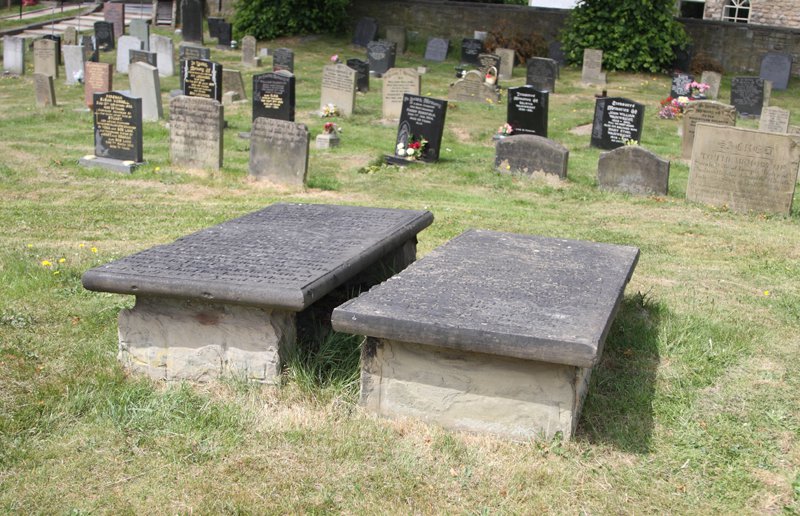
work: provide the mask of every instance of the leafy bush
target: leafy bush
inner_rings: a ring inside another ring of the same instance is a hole
[[[502,20],[494,27],[489,32],[484,43],[485,51],[492,52],[497,48],[507,48],[515,51],[515,62],[518,64],[524,64],[529,57],[547,57],[548,49],[547,43],[544,37],[538,34],[534,33],[525,34],[511,28],[510,24],[506,21]]]
[[[680,23],[673,17],[674,0],[583,0],[571,13],[561,36],[563,50],[568,61],[574,64],[581,64],[584,48],[595,48],[604,50],[604,67],[611,70],[623,70],[657,72],[667,69],[675,57],[675,50],[686,48],[689,39]]]
[[[280,36],[300,34],[341,33],[345,30],[346,12],[351,0],[237,0],[235,7],[234,28],[235,37],[239,39],[245,35],[251,35],[259,39],[273,39]]]

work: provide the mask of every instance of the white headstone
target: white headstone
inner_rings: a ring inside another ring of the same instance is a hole
[[[77,84],[83,81],[84,65],[84,56],[83,47],[79,45],[66,45],[62,47],[65,70],[65,81],[67,85]]]
[[[131,94],[142,99],[142,119],[146,121],[156,121],[161,118],[163,114],[160,87],[160,80],[157,68],[144,62],[135,62],[130,64],[129,71],[130,86]]]
[[[173,40],[168,37],[157,35],[150,35],[150,50],[157,53],[157,65],[160,76],[168,77],[173,76],[175,72],[174,67],[174,47]]]
[[[130,50],[143,50],[143,43],[136,37],[124,35],[117,40],[116,71],[120,73],[128,73],[130,58]]]
[[[4,49],[3,56],[3,69],[7,72],[16,75],[24,75],[25,71],[25,41],[22,37],[6,36],[3,39],[3,45]]]

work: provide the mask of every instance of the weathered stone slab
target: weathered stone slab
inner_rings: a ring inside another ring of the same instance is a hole
[[[495,86],[486,83],[483,76],[479,71],[471,70],[464,75],[464,78],[458,80],[449,87],[448,99],[452,101],[462,101],[487,103],[491,104],[500,101],[500,95],[498,90]]]
[[[375,76],[380,77],[390,69],[394,67],[396,59],[396,47],[394,43],[386,40],[371,41],[367,46],[367,56],[369,65],[370,73]]]
[[[763,107],[768,105],[766,93],[766,85],[764,80],[757,77],[734,77],[731,82],[731,104],[735,106],[738,114],[742,117],[760,117]]]
[[[237,70],[229,69],[223,69],[222,76],[223,88],[224,92],[234,92],[238,100],[247,100],[247,96],[241,72]]]
[[[291,73],[294,73],[294,53],[292,49],[286,48],[277,48],[273,53],[273,71],[285,70]]]
[[[759,123],[759,130],[762,131],[776,133],[788,133],[790,118],[790,111],[775,107],[767,107],[762,110],[762,113]]]
[[[151,52],[143,50],[139,50],[131,49],[129,55],[129,68],[130,64],[138,62],[143,62],[152,66],[157,69],[157,55],[155,52]]]
[[[150,51],[150,24],[144,19],[132,19],[129,25],[129,34],[134,37],[138,38],[142,43],[142,49],[146,51]]]
[[[547,91],[554,93],[559,68],[558,63],[554,60],[546,58],[539,58],[533,57],[528,60],[527,65],[526,84],[540,91]]]
[[[263,118],[256,118],[251,131],[250,148],[249,175],[258,179],[266,179],[277,184],[287,184],[295,186],[301,186],[305,184],[308,170],[308,160],[310,136],[306,125],[282,120]]]
[[[496,141],[495,167],[500,173],[522,174],[530,176],[543,173],[557,176],[562,179],[566,179],[567,175],[569,152],[566,148],[558,143],[541,136],[526,134],[512,135]]]
[[[130,65],[129,74],[131,95],[141,98],[142,119],[146,121],[156,121],[163,117],[163,112],[160,85],[160,80],[157,68],[146,63],[137,62]]]
[[[3,41],[3,68],[6,73],[17,75],[25,75],[25,39],[13,36],[4,36]]]
[[[223,141],[224,109],[220,102],[213,99],[187,96],[183,95],[171,98],[169,119],[170,127],[170,157],[172,163],[184,166],[215,170],[222,167],[223,157]]]
[[[47,75],[58,78],[58,64],[57,43],[53,40],[41,38],[34,41],[34,69],[35,73]]]
[[[106,2],[103,6],[104,21],[112,24],[114,31],[114,38],[117,39],[124,35],[125,31],[125,4],[121,2]]]
[[[793,59],[792,54],[772,52],[768,52],[762,59],[760,69],[760,78],[771,81],[773,89],[778,90],[783,90],[787,89],[791,73]]]
[[[719,206],[725,206],[735,212],[775,213],[789,216],[800,165],[800,143],[794,137],[744,129],[724,127],[705,124],[697,124],[692,159],[686,193],[688,200]]]
[[[401,53],[405,53],[407,46],[406,28],[403,26],[398,26],[394,25],[386,27],[386,39],[391,42],[395,43],[397,52]]]
[[[596,99],[596,105],[592,128],[591,145],[603,149],[610,150],[627,144],[632,141],[640,143],[643,126],[645,106],[641,104],[625,98],[613,97],[605,97]]]
[[[112,65],[108,63],[92,62],[90,61],[85,63],[84,70],[84,88],[85,102],[88,108],[93,108],[94,104],[94,94],[106,92],[112,89],[113,74]]]
[[[323,68],[320,108],[321,110],[328,104],[334,104],[338,109],[342,116],[348,116],[352,115],[355,105],[356,79],[356,72],[344,64],[337,64],[335,65],[328,65]]]
[[[601,188],[638,195],[666,195],[668,191],[670,161],[662,158],[648,150],[638,146],[624,146],[601,154],[598,163],[598,183]]]
[[[141,40],[132,36],[122,36],[117,40],[116,71],[119,73],[123,73],[127,74],[130,61],[130,50],[142,50],[143,44]]]
[[[53,76],[51,75],[36,72],[33,74],[36,103],[38,107],[56,106],[56,102]]]
[[[65,75],[65,83],[69,85],[77,84],[83,80],[84,68],[84,52],[82,46],[72,45],[63,45],[62,50],[64,59]]]
[[[606,85],[606,74],[602,70],[603,51],[598,49],[584,49],[582,73],[582,80],[583,84]]]
[[[106,21],[98,21],[94,23],[94,36],[96,49],[104,52],[114,50],[116,41],[114,24]]]
[[[515,62],[515,51],[512,49],[502,48],[498,48],[493,52],[500,57],[499,78],[502,80],[510,80],[513,76],[513,69]]]
[[[716,72],[710,71],[703,71],[701,77],[701,83],[709,84],[709,89],[705,92],[706,97],[711,100],[718,100],[719,92],[722,76],[721,74]]]
[[[248,67],[256,67],[260,66],[260,59],[257,54],[257,41],[255,37],[248,35],[242,38],[242,65]]]
[[[151,35],[149,40],[151,51],[155,52],[157,56],[157,66],[159,71],[159,75],[163,77],[170,77],[175,74],[174,61],[174,44],[171,38],[158,35]]]
[[[424,58],[426,60],[441,62],[446,60],[449,49],[449,40],[442,38],[430,38],[427,43]]]
[[[76,28],[72,26],[68,26],[64,31],[63,36],[63,40],[62,42],[64,46],[71,45],[79,45],[78,33]]]
[[[691,158],[695,134],[695,130],[697,123],[710,123],[718,125],[735,126],[736,122],[736,110],[734,106],[712,101],[692,101],[684,109],[684,114],[681,122],[682,126],[682,156],[685,160]]]
[[[401,112],[403,105],[403,98],[404,94],[420,95],[421,80],[419,75],[416,70],[408,68],[393,68],[384,73],[382,94],[383,106],[383,119],[396,119],[400,117]]]

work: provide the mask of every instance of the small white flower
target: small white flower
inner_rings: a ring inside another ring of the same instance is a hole
[[[406,155],[409,156],[413,156],[414,154],[414,149],[410,148],[409,147],[406,151]]]
[[[404,144],[402,143],[398,143],[396,147],[397,150],[401,150],[404,149]]]

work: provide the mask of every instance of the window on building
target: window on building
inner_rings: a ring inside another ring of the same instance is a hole
[[[729,21],[739,23],[748,23],[750,14],[750,0],[726,0],[723,8],[722,19],[724,21]]]
[[[680,16],[684,18],[692,18],[703,19],[704,15],[705,3],[701,1],[693,0],[681,0],[680,7]]]

